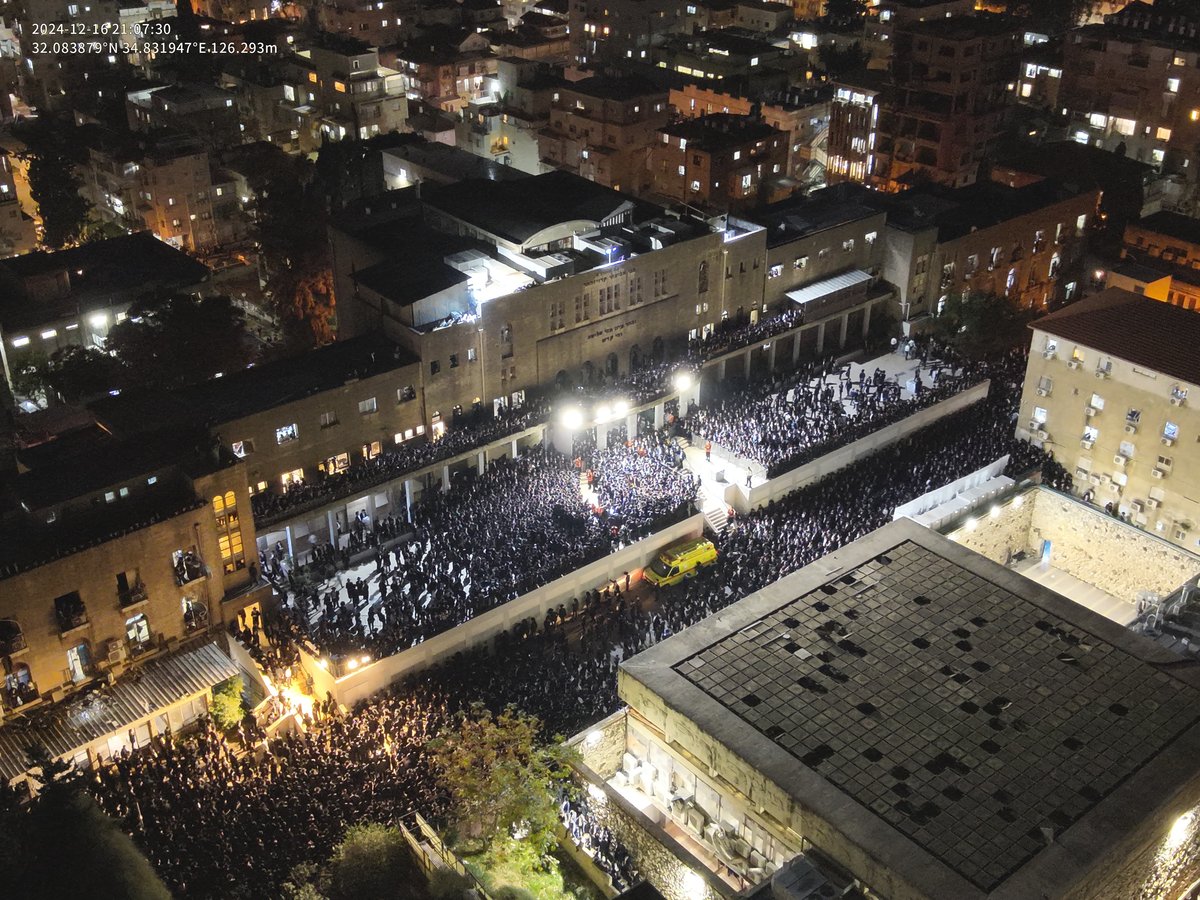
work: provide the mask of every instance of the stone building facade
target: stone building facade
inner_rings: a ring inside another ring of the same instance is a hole
[[[1194,551],[1200,544],[1199,468],[1195,456],[1200,419],[1193,407],[1200,377],[1191,348],[1200,336],[1200,314],[1116,288],[1111,288],[1038,321],[1033,332],[1016,433],[1041,444],[1074,475],[1075,493],[1166,540]]]

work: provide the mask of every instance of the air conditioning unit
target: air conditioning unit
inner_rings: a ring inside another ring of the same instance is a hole
[[[1175,438],[1165,437],[1161,438],[1161,445],[1168,447],[1173,447],[1175,444]]]
[[[1088,450],[1093,449],[1094,445],[1094,440],[1086,439],[1081,439],[1080,444],[1081,448]]]
[[[1037,395],[1040,397],[1050,397],[1050,390],[1043,388],[1037,388]]]
[[[1056,358],[1056,351],[1053,349],[1045,349],[1042,354],[1043,358],[1048,360]]]
[[[1130,505],[1134,511],[1139,513],[1144,512],[1144,505],[1143,501],[1139,500],[1133,500]]]
[[[1044,442],[1049,440],[1050,437],[1049,432],[1043,429],[1039,429],[1036,433],[1037,439]]]
[[[1090,483],[1094,486],[1099,486],[1101,483],[1101,477],[1099,474],[1093,473],[1089,478]]]
[[[1082,366],[1082,361],[1077,359],[1073,359],[1068,362],[1068,367],[1073,370],[1079,370]]]
[[[1091,406],[1086,406],[1084,412],[1084,413],[1087,418],[1091,418],[1097,416],[1098,410]]]
[[[1138,429],[1137,425],[1133,423],[1127,423],[1124,427],[1125,433],[1132,435],[1136,434]]]
[[[123,642],[114,639],[108,642],[107,660],[110,665],[117,665],[123,663],[127,657],[127,649]]]
[[[1135,517],[1135,523],[1140,526],[1145,526],[1148,521],[1147,516],[1143,514],[1137,514]]]
[[[1116,454],[1113,459],[1114,464],[1122,468],[1126,466],[1128,462],[1128,457],[1121,454]]]
[[[1156,479],[1161,480],[1166,477],[1167,472],[1163,469],[1156,467],[1151,471],[1152,477]]]
[[[1183,397],[1178,397],[1172,396],[1169,400],[1170,404],[1173,406],[1181,407],[1185,405],[1187,399]]]
[[[1082,482],[1089,479],[1089,470],[1080,467],[1077,467],[1075,471],[1075,479]]]
[[[1122,490],[1121,486],[1115,482],[1108,484],[1107,488],[1110,493],[1115,496],[1119,496]]]
[[[1109,377],[1109,373],[1106,369],[1098,368],[1095,372],[1095,376],[1099,379],[1105,379]]]
[[[1148,498],[1145,502],[1146,507],[1150,509],[1156,509],[1160,507],[1161,503],[1162,502],[1155,498]]]

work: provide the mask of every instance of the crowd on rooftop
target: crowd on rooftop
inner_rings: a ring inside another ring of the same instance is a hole
[[[471,470],[459,474],[449,491],[427,490],[413,508],[410,526],[389,517],[377,524],[360,517],[340,548],[316,547],[316,563],[298,577],[277,560],[267,559],[265,571],[274,579],[295,637],[305,637],[333,656],[389,655],[455,626],[599,558],[686,514],[696,495],[696,482],[682,467],[679,447],[654,432],[630,440],[621,426],[605,451],[582,445],[573,459],[541,444],[515,458],[495,461],[482,476]],[[373,562],[350,567],[351,547],[372,549]]]
[[[476,700],[495,710],[511,704],[541,717],[546,735],[572,734],[618,708],[615,673],[620,661],[890,521],[895,507],[1009,454],[1009,474],[1021,474],[1040,466],[1048,482],[1066,488],[1070,477],[1039,450],[1013,439],[1013,397],[1019,389],[1020,358],[992,370],[992,397],[735,521],[719,542],[720,560],[692,580],[654,595],[621,578],[586,593],[538,621],[524,620],[489,646],[473,648],[364,703],[345,716],[324,705],[306,735],[269,741],[254,755],[237,758],[209,731],[197,741],[154,745],[97,774],[93,788],[105,809],[123,819],[178,897],[235,898],[275,895],[295,864],[324,860],[348,824],[366,820],[393,822],[415,807],[436,821],[446,807],[424,749],[426,740]],[[632,877],[620,847],[608,842],[595,859],[617,879]]]

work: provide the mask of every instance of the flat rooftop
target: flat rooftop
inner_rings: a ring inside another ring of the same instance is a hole
[[[783,133],[756,117],[722,113],[716,113],[687,119],[665,126],[660,130],[666,134],[686,139],[690,149],[697,149],[709,152],[719,152],[734,148],[743,147],[747,144],[781,136]]]
[[[1159,829],[1194,784],[1200,750],[1200,675],[1167,650],[910,521],[898,521],[822,559],[622,664],[622,670],[783,789],[803,812],[825,822],[879,866],[928,897],[979,898],[1060,896],[1143,829]],[[819,849],[822,829],[810,829]]]
[[[826,230],[880,215],[879,211],[861,202],[862,189],[848,183],[842,183],[816,191],[808,197],[798,195],[744,214],[744,217],[767,229],[767,246],[771,248]]]
[[[1137,222],[1130,223],[1130,227],[1141,229],[1172,238],[1191,244],[1200,245],[1200,220],[1174,212],[1166,211],[1160,211],[1144,218]]]

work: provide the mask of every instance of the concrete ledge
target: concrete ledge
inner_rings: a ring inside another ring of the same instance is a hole
[[[521,620],[533,617],[540,621],[547,611],[596,586],[628,572],[636,576],[666,545],[703,534],[704,517],[697,513],[654,534],[582,567],[547,584],[403,651],[365,665],[353,672],[337,678],[324,667],[319,659],[304,649],[300,649],[301,664],[313,681],[315,696],[323,699],[327,691],[340,703],[349,707],[408,674],[444,661],[455,653],[470,649],[511,628]]]
[[[742,485],[731,484],[725,490],[725,502],[740,513],[745,514],[802,487],[806,486],[878,450],[895,443],[940,419],[958,412],[984,399],[990,387],[990,381],[985,380],[951,397],[918,411],[903,419],[752,488],[748,494]]]

